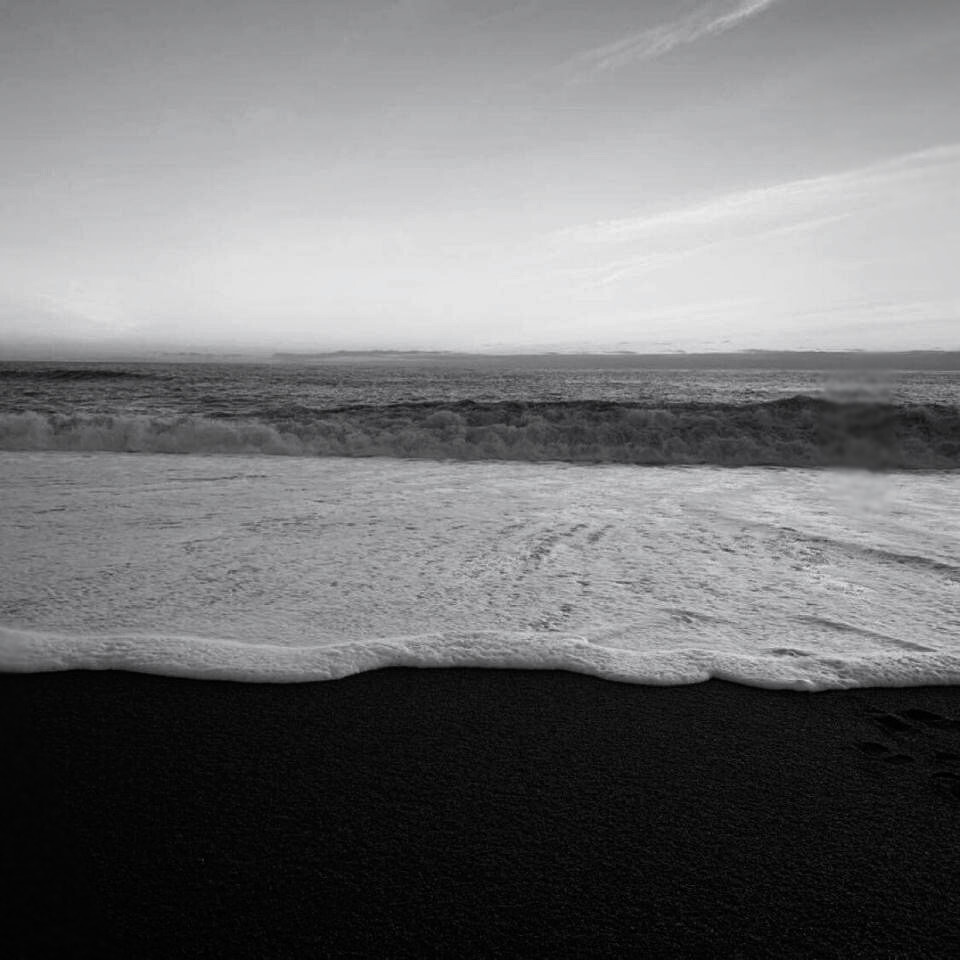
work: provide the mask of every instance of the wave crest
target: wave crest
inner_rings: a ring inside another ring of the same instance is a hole
[[[376,456],[462,459],[680,464],[867,467],[873,469],[948,469],[960,467],[960,409],[945,405],[909,406],[869,403],[842,403],[801,396],[770,402],[744,405],[688,403],[656,406],[607,402],[482,403],[474,401],[346,407],[325,410],[302,407],[264,410],[260,416],[230,417],[118,415],[110,414],[46,415],[34,412],[0,414],[0,449],[174,453],[235,453],[304,456]]]
[[[0,369],[0,380],[51,381],[83,382],[88,381],[158,379],[155,373],[138,371],[120,367],[92,367],[60,366],[35,368],[31,366]]]

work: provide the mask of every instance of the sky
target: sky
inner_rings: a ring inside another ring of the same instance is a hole
[[[394,349],[521,350],[960,349],[960,3],[953,0],[317,0],[0,0],[0,350],[51,350],[61,346],[260,350]]]

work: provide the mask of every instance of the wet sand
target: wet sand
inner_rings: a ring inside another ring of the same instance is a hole
[[[960,688],[873,689],[813,694],[760,690],[716,681],[685,687],[636,687],[563,672],[389,669],[326,683],[263,685],[197,681],[115,672],[0,676],[3,770],[8,804],[4,940],[12,957],[378,957],[649,956],[953,958],[960,935]]]

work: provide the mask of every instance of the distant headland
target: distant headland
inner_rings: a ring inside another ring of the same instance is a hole
[[[909,370],[960,371],[960,351],[925,350],[889,352],[845,351],[791,351],[749,350],[737,352],[674,353],[604,352],[575,352],[476,353],[445,351],[396,350],[339,350],[327,352],[275,352],[269,358],[271,362],[314,364],[455,364],[518,367],[542,366],[555,369],[592,367],[609,369],[636,368],[659,370],[706,369],[729,370],[741,369],[812,370]]]

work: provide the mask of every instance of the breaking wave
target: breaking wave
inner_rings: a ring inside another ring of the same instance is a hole
[[[156,373],[132,370],[127,368],[95,367],[80,367],[70,366],[42,368],[38,369],[31,367],[0,369],[0,380],[49,381],[62,381],[77,382],[111,380],[129,380],[158,379]]]
[[[369,405],[324,409],[293,405],[219,416],[158,416],[118,414],[46,414],[27,412],[0,414],[0,449],[171,453],[235,453],[304,456],[379,456],[444,459],[600,462],[663,465],[669,464],[758,465],[801,467],[843,466],[876,469],[952,469],[960,467],[960,408],[948,405],[902,405],[861,402],[842,403],[814,397],[799,396],[755,404],[684,403],[652,405],[611,402],[476,402]]]
[[[960,684],[960,656],[939,652],[902,652],[840,658],[827,656],[782,656],[783,651],[772,651],[766,656],[692,649],[664,652],[639,651],[601,646],[581,638],[529,633],[491,633],[441,634],[354,641],[331,645],[291,647],[212,638],[159,635],[114,635],[74,636],[0,628],[0,670],[11,672],[49,672],[69,670],[121,670],[209,680],[284,683],[332,680],[375,669],[400,666],[426,668],[451,667],[566,670],[618,682],[670,686],[720,679],[755,687],[815,692],[834,689]]]

